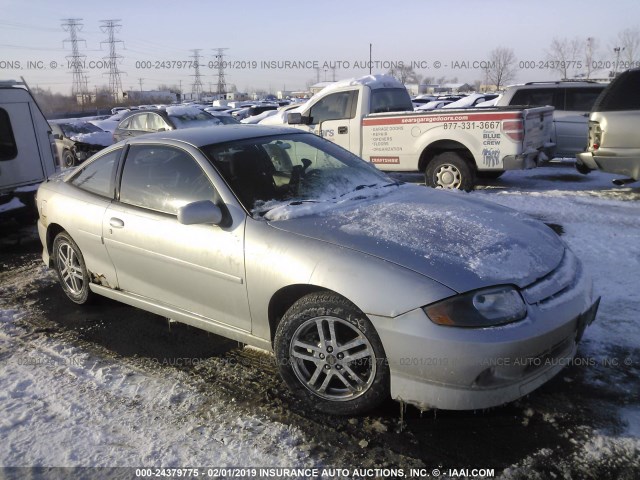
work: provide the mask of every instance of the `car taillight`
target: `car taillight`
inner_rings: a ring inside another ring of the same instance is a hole
[[[524,136],[524,125],[522,119],[516,120],[506,120],[502,122],[502,131],[511,139],[517,141],[523,140]]]
[[[589,127],[591,146],[593,150],[598,150],[600,146],[601,142],[602,132],[601,128],[598,122],[590,121],[589,123]]]

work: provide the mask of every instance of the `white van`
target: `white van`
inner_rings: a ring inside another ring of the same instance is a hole
[[[38,185],[56,171],[59,164],[55,151],[54,142],[48,122],[24,82],[8,81],[0,81],[0,216],[14,215],[18,210],[22,213],[35,213],[35,204],[34,197]]]

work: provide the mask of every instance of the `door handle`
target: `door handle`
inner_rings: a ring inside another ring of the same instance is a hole
[[[118,218],[114,217],[113,216],[110,220],[110,226],[114,228],[123,228],[124,226],[124,221]]]
[[[348,132],[348,127],[344,126],[339,126],[338,129],[338,134],[347,134]]]

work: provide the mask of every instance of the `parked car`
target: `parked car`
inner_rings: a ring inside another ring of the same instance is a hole
[[[452,100],[434,100],[421,105],[415,108],[415,111],[425,111],[439,109],[453,102]]]
[[[117,126],[124,116],[134,110],[127,109],[123,109],[105,119],[99,120],[90,120],[88,121],[101,129],[112,134],[112,136]]]
[[[55,177],[41,186],[37,196],[40,215],[38,226],[45,264],[55,268],[63,290],[70,300],[81,305],[99,294],[256,347],[274,351],[282,377],[296,395],[315,408],[335,414],[354,414],[370,409],[389,397],[423,408],[480,409],[507,403],[539,387],[568,364],[587,325],[594,320],[598,302],[593,300],[590,280],[574,254],[548,226],[521,214],[482,200],[397,182],[348,151],[314,134],[286,128],[246,125],[181,130],[142,136],[110,147],[65,176]]]
[[[49,122],[53,135],[60,160],[63,167],[71,167],[82,162],[94,154],[113,143],[113,136],[91,123],[79,120],[69,121],[59,121],[53,120]]]
[[[474,93],[455,101],[443,106],[442,108],[447,109],[465,108],[469,108],[476,107],[478,104],[492,100],[499,96],[498,94],[486,93]]]
[[[589,117],[588,143],[586,151],[578,154],[576,166],[583,174],[595,169],[623,175],[630,178],[616,181],[617,184],[629,183],[640,179],[640,120],[640,69],[636,68],[622,73],[612,81],[610,85],[604,90],[595,103]]]
[[[518,105],[529,106],[550,105],[554,107],[552,137],[548,140],[556,146],[548,149],[548,157],[573,157],[584,150],[587,143],[588,129],[587,120],[588,114],[597,98],[607,85],[590,81],[559,81],[557,82],[532,82],[521,85],[514,85],[507,87],[495,106],[513,106]]]
[[[151,133],[178,129],[208,126],[215,126],[230,123],[224,118],[220,116],[214,116],[194,106],[172,106],[165,109],[149,111],[130,112],[124,116],[116,128],[113,134],[114,139],[117,141],[136,136]]]

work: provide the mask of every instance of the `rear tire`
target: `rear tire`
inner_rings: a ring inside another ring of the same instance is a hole
[[[90,279],[82,254],[79,248],[72,238],[65,232],[61,232],[55,238],[53,244],[53,257],[56,271],[63,290],[69,299],[78,304],[84,304],[91,300],[92,294],[89,287]]]
[[[367,317],[349,301],[334,293],[322,292],[307,295],[299,300],[286,312],[277,328],[274,343],[275,352],[281,376],[295,395],[313,408],[326,413],[342,415],[358,414],[371,409],[389,397],[390,374],[382,344],[373,326]]]
[[[427,166],[425,172],[425,184],[433,188],[458,189],[468,191],[472,190],[475,183],[475,174],[474,170],[465,160],[462,156],[455,152],[445,152],[438,155],[431,160]]]

